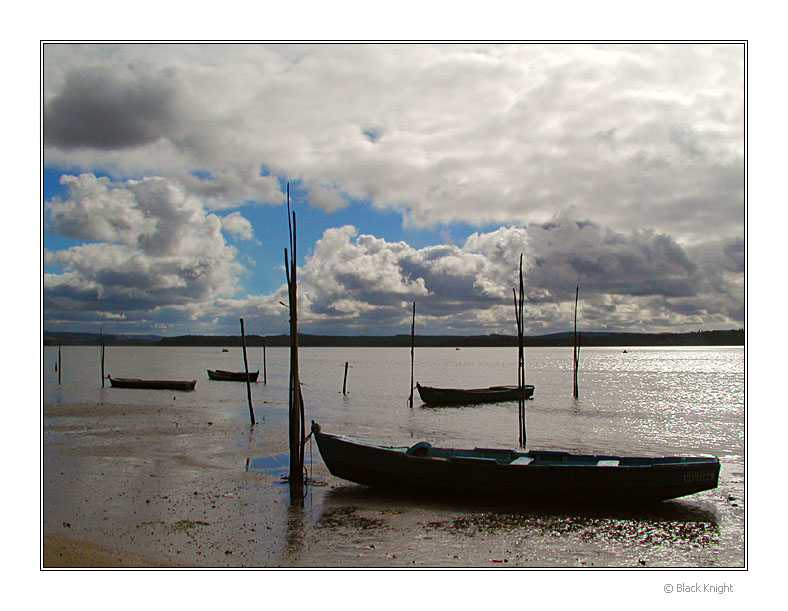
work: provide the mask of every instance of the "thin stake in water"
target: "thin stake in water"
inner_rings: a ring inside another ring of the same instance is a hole
[[[289,182],[287,188],[287,200],[288,222],[290,236],[290,257],[285,247],[285,268],[288,287],[288,294],[290,317],[290,377],[289,400],[289,430],[290,464],[289,481],[291,489],[291,503],[297,497],[302,498],[301,494],[295,495],[294,491],[300,491],[303,485],[303,473],[305,440],[304,419],[304,407],[298,368],[297,290],[296,241],[296,214],[292,212],[292,224],[289,197]]]
[[[105,386],[105,345],[103,337],[103,328],[100,332],[101,340],[101,380],[102,388],[106,387]]]
[[[519,299],[516,291],[513,288],[515,312],[518,336],[518,410],[519,440],[520,446],[524,448],[526,445],[526,426],[525,403],[525,379],[524,356],[524,340],[523,336],[524,328],[524,287],[522,270],[523,260],[522,253],[520,257],[519,278]]]
[[[255,425],[255,418],[253,409],[251,389],[249,374],[244,327],[244,321],[242,317],[240,321],[242,341],[243,353],[246,378],[247,392],[249,412],[250,414],[251,425]]]
[[[415,336],[415,318],[416,304],[414,300],[413,305],[412,323],[411,334],[411,371],[410,388],[409,407],[413,408],[413,398],[414,376],[414,358]]]
[[[580,335],[577,331],[577,316],[578,308],[579,286],[580,277],[578,275],[578,280],[576,286],[574,317],[573,348],[573,396],[576,400],[579,396],[578,381],[579,354],[580,350]]]

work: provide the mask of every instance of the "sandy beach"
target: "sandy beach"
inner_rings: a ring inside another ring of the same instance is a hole
[[[392,496],[338,480],[329,474],[317,456],[317,446],[307,447],[306,461],[314,484],[302,503],[292,502],[282,475],[287,472],[285,411],[266,404],[257,408],[258,424],[251,428],[243,410],[234,408],[218,418],[216,409],[179,405],[176,397],[171,404],[156,407],[100,404],[44,404],[43,525],[42,568],[77,567],[201,568],[290,567],[390,568],[411,567],[473,568],[502,567],[697,567],[742,566],[743,507],[742,478],[723,467],[724,488],[694,496],[691,502],[673,501],[642,509],[510,508],[499,505]]]
[[[234,421],[214,422],[194,407],[183,408],[174,403],[161,408],[111,405],[45,405],[44,492],[44,566],[123,566],[130,567],[205,566],[213,567],[252,564],[276,565],[279,531],[268,508],[287,505],[288,491],[276,475],[245,470],[248,458],[275,453],[285,440],[272,436],[262,423],[253,430]]]

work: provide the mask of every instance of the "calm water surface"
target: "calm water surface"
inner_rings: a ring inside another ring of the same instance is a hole
[[[579,379],[580,399],[572,399],[571,348],[547,348],[526,350],[527,383],[535,385],[534,398],[527,402],[527,447],[585,452],[656,455],[713,454],[722,460],[720,488],[666,504],[645,515],[601,515],[552,509],[529,512],[447,509],[435,520],[427,539],[432,547],[445,536],[448,547],[457,532],[521,533],[523,540],[561,535],[562,545],[591,546],[612,565],[623,555],[642,556],[646,545],[653,548],[652,559],[678,566],[744,566],[744,350],[740,347],[707,348],[615,348],[585,348],[582,354]],[[409,408],[410,350],[395,348],[301,348],[301,373],[307,420],[316,420],[328,431],[399,442],[416,439],[443,445],[517,447],[517,403],[470,407],[425,408],[414,390],[414,408]],[[42,359],[44,402],[156,405],[175,400],[184,405],[215,406],[217,418],[237,419],[240,425],[247,416],[245,384],[208,381],[206,369],[244,370],[240,347],[224,353],[218,348],[107,347],[105,371],[115,377],[198,379],[196,392],[147,391],[101,388],[99,347],[62,347],[61,385],[56,378],[57,347],[45,347]],[[467,388],[516,383],[516,350],[511,348],[421,348],[416,351],[415,380],[425,385]],[[385,506],[395,502],[355,486],[323,493],[323,501],[311,517],[314,527],[329,532],[365,529],[356,522],[339,520],[352,508]],[[262,384],[263,372],[253,390],[256,411],[270,422],[283,422],[287,407],[288,349],[267,348],[267,384]],[[262,369],[262,348],[248,349],[250,370]],[[280,468],[277,457],[260,457],[261,468]],[[341,394],[345,362],[349,362],[348,395]],[[543,544],[547,554],[564,553]],[[645,542],[633,549],[629,537]]]

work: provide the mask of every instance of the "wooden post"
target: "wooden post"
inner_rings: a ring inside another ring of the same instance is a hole
[[[580,337],[577,331],[577,317],[579,288],[579,276],[576,288],[574,319],[573,348],[573,396],[576,400],[579,396],[578,381],[579,354],[580,346]]]
[[[58,375],[58,383],[60,386],[61,382],[62,363],[61,354],[61,350],[62,342],[59,342],[58,347],[58,361],[57,365]]]
[[[304,448],[305,442],[303,397],[301,391],[298,356],[297,296],[296,215],[292,212],[292,225],[289,198],[289,182],[287,188],[287,200],[288,220],[290,239],[290,257],[285,247],[285,266],[288,288],[290,319],[290,377],[289,400],[289,438],[290,460],[289,482],[291,491],[291,502],[297,498],[302,498]]]
[[[343,395],[346,395],[347,380],[348,370],[348,362],[346,362],[345,365],[344,372],[343,389],[342,391]]]
[[[519,438],[520,446],[524,448],[527,440],[526,429],[525,386],[524,345],[524,287],[522,270],[523,262],[523,257],[522,253],[520,257],[519,276],[519,299],[515,290],[513,288],[516,320],[518,335],[518,416]]]
[[[413,408],[413,397],[414,375],[414,359],[415,337],[415,316],[416,304],[414,300],[413,305],[412,323],[411,334],[411,371],[410,388],[409,407]]]
[[[244,321],[241,317],[240,321],[242,340],[243,353],[246,378],[247,394],[251,425],[255,425],[255,418],[253,410],[252,398],[248,364],[245,338]]]
[[[266,346],[264,342],[263,344],[263,367],[264,381],[264,385],[268,384],[267,383],[267,374],[266,353]]]
[[[101,384],[103,389],[105,386],[105,346],[103,338],[103,328],[101,331]]]

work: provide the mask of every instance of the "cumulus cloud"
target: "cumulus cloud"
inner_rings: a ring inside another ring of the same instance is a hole
[[[523,254],[527,302],[526,329],[529,334],[569,329],[576,281],[581,281],[581,324],[596,330],[668,330],[706,325],[730,327],[742,320],[743,294],[742,251],[738,242],[715,242],[687,250],[663,234],[639,231],[624,233],[560,216],[549,223],[472,234],[462,246],[446,245],[417,248],[365,234],[350,226],[326,229],[299,271],[300,319],[303,328],[316,333],[395,333],[407,328],[411,302],[416,301],[422,328],[428,333],[513,333],[512,290],[516,285],[519,256]],[[287,300],[285,286],[269,295],[232,296],[232,284],[223,284],[225,274],[238,273],[230,251],[198,272],[198,262],[175,256],[163,256],[130,245],[95,243],[47,254],[47,262],[63,264],[65,272],[45,275],[45,295],[50,311],[79,316],[84,310],[123,313],[127,322],[146,319],[149,323],[188,328],[190,333],[233,329],[240,315],[264,332],[278,332],[287,315],[278,302]]]
[[[222,228],[229,233],[237,236],[243,239],[250,240],[253,238],[253,229],[249,220],[236,211],[229,214],[221,218]]]
[[[177,122],[176,103],[174,98],[178,95],[173,83],[167,79],[157,75],[131,73],[123,75],[114,70],[97,68],[89,70],[77,70],[67,73],[63,87],[45,106],[44,119],[45,128],[44,143],[66,149],[83,147],[101,150],[133,147],[154,142],[171,131]]]
[[[328,328],[363,329],[372,324],[401,325],[407,320],[409,302],[416,301],[429,329],[458,332],[485,329],[489,332],[510,332],[512,301],[520,252],[524,257],[529,332],[544,332],[566,327],[570,319],[576,281],[581,280],[584,318],[596,328],[619,329],[669,328],[708,320],[733,326],[739,320],[735,305],[742,303],[741,272],[732,271],[726,282],[717,277],[712,257],[730,257],[730,267],[740,266],[742,254],[733,243],[688,251],[668,236],[650,231],[621,232],[560,216],[549,223],[471,234],[462,247],[447,245],[415,249],[403,242],[392,242],[358,233],[351,225],[326,231],[301,271],[302,321]],[[668,311],[676,317],[665,318]]]
[[[374,208],[398,211],[406,229],[460,222],[478,229],[461,243],[416,248],[343,226],[328,228],[314,245],[302,268],[303,320],[317,330],[344,332],[399,329],[413,300],[436,332],[511,331],[511,294],[520,253],[524,253],[530,332],[557,330],[568,320],[575,283],[581,277],[584,319],[598,327],[643,330],[743,325],[744,48],[735,44],[503,44],[415,45],[291,44],[247,45],[153,44],[87,45],[45,44],[43,68],[44,159],[48,168],[80,168],[62,179],[67,195],[46,203],[47,229],[82,243],[46,253],[45,310],[52,320],[81,320],[86,314],[197,332],[245,314],[264,322],[282,318],[281,291],[268,295],[238,292],[242,269],[236,249],[255,241],[255,231],[240,206],[284,203],[284,182],[297,181],[305,202],[329,214],[366,200]]]
[[[369,199],[374,205],[402,210],[409,223],[422,224],[451,221],[513,223],[545,222],[562,210],[622,232],[647,226],[684,242],[702,242],[709,231],[729,237],[740,231],[743,202],[744,51],[741,44],[402,45],[273,45],[46,45],[44,53],[45,142],[47,159],[54,163],[101,164],[137,173],[166,168],[173,175],[203,169],[211,179],[195,180],[187,186],[220,195],[215,206],[229,206],[246,198],[273,203],[283,201],[278,183],[260,174],[260,169],[311,185],[314,204],[333,211],[348,197]]]
[[[46,254],[48,264],[58,264],[64,271],[60,273],[47,273],[44,277],[45,307],[52,311],[65,310],[150,311],[163,306],[209,300],[217,296],[231,294],[238,288],[237,278],[243,269],[235,259],[235,249],[227,245],[221,233],[222,222],[216,215],[206,212],[198,200],[185,192],[180,185],[164,178],[149,178],[118,183],[89,174],[64,176],[62,181],[69,191],[66,199],[56,198],[47,204],[52,229],[71,237],[89,242]],[[242,233],[251,230],[240,215],[228,221],[233,231]]]
[[[310,185],[308,191],[308,197],[311,204],[328,212],[331,212],[346,207],[349,203],[336,188],[324,186],[316,183],[316,185]]]

